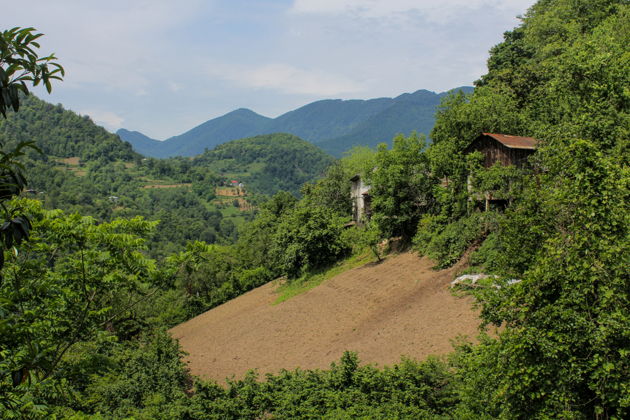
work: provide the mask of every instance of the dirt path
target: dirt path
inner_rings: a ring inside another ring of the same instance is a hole
[[[474,336],[479,322],[476,314],[471,308],[471,298],[456,298],[449,293],[448,284],[459,267],[438,271],[431,270],[433,263],[410,252],[391,257],[379,265],[369,265],[348,271],[303,294],[278,305],[271,306],[276,297],[274,284],[267,284],[173,328],[171,332],[189,355],[187,359],[192,373],[222,382],[225,378],[234,375],[239,379],[249,369],[257,367],[260,373],[277,372],[283,368],[328,368],[331,362],[338,360],[345,350],[357,351],[362,362],[390,365],[399,361],[402,355],[420,359],[430,354],[446,353],[452,349],[450,340],[460,334]]]

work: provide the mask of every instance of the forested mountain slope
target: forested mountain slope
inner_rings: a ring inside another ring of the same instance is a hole
[[[143,155],[147,156],[151,155],[146,152],[150,152],[156,148],[159,148],[161,143],[157,140],[152,139],[145,135],[139,132],[135,131],[130,131],[123,129],[119,129],[116,134],[122,139],[132,144],[135,151]],[[155,157],[161,157],[160,155]]]
[[[211,151],[195,159],[177,158],[160,160],[145,158],[133,151],[130,145],[92,122],[88,117],[82,117],[58,105],[52,105],[32,95],[25,98],[18,113],[9,113],[7,119],[0,119],[0,140],[9,147],[20,140],[33,140],[44,154],[28,149],[25,163],[31,196],[42,200],[48,208],[58,208],[92,216],[103,222],[118,217],[143,216],[150,220],[160,220],[160,227],[151,239],[152,252],[163,256],[182,248],[189,240],[201,240],[211,243],[230,243],[235,240],[238,226],[253,217],[252,204],[281,189],[297,195],[302,184],[321,175],[334,159],[312,145],[293,136],[283,135],[272,135],[225,144],[219,151]],[[238,198],[220,195],[231,194],[232,180],[246,183],[246,195]]]
[[[69,110],[65,110],[61,104],[53,105],[42,100],[32,95],[23,98],[19,113],[11,112],[9,119],[0,119],[0,140],[7,146],[20,141],[34,141],[44,154],[40,157],[51,156],[66,158],[71,157],[78,157],[85,160],[105,159],[109,161],[118,160],[133,160],[140,156],[132,150],[130,143],[121,141],[119,137],[94,124],[88,116],[81,116]]]
[[[408,134],[413,131],[428,134],[433,126],[435,112],[441,100],[447,93],[436,93],[425,90],[420,90],[411,94],[406,93],[394,98],[381,98],[366,100],[323,100],[311,103],[273,119],[262,116],[246,109],[240,109],[206,122],[185,133],[158,143],[139,133],[122,129],[117,132],[119,136],[133,145],[136,151],[155,157],[182,156],[193,156],[229,140],[261,134],[280,133],[289,133],[321,146],[326,151],[336,156],[356,145],[367,145],[372,146],[382,142],[390,143],[394,135],[401,133]],[[473,91],[471,87],[456,88],[467,92]]]
[[[342,135],[353,129],[369,118],[379,114],[391,106],[395,100],[391,98],[378,98],[367,100],[347,100],[333,99],[317,101],[288,112],[274,119],[270,125],[271,130],[291,133],[299,136],[311,142],[316,143]]]
[[[435,122],[435,113],[440,102],[448,93],[436,95],[432,92],[422,90],[411,94],[404,94],[394,99],[395,102],[382,111],[363,120],[349,131],[337,137],[321,141],[317,145],[326,151],[336,156],[340,156],[343,152],[349,150],[354,146],[366,146],[374,148],[380,143],[386,143],[391,144],[391,139],[397,134],[408,135],[414,131],[428,135],[431,131]],[[456,89],[469,94],[473,88],[465,88]]]
[[[288,134],[269,134],[227,142],[194,158],[192,162],[193,167],[197,166],[209,168],[217,173],[230,177],[237,178],[255,191],[272,194],[281,190],[292,192],[297,195],[302,184],[322,176],[327,167],[333,163],[334,159],[315,146],[295,136]]]

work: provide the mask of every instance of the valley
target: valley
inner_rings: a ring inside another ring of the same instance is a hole
[[[434,5],[440,21],[420,2],[345,5],[328,2],[300,2],[232,8],[232,2],[214,2],[192,12],[190,2],[144,6],[102,3],[97,9],[45,7],[46,15],[64,17],[49,38],[30,26],[0,30],[0,419],[192,420],[219,419],[630,419],[630,299],[627,263],[630,259],[630,60],[630,5],[624,0],[539,0],[519,16],[513,30],[499,31],[503,5]],[[114,135],[88,117],[38,98],[62,85],[77,101],[88,96],[95,107],[81,107],[111,129],[154,109],[151,123],[168,129],[199,114],[249,97],[256,104],[313,102],[271,119],[243,107],[162,142],[123,129]],[[405,74],[422,81],[430,64],[447,87],[474,78],[474,87],[438,93],[425,90],[367,100],[317,100],[329,96],[389,92]],[[480,59],[450,54],[450,47],[471,49],[482,26],[503,40],[489,50],[486,74],[473,76]],[[383,42],[387,55],[366,54],[356,71],[353,46]],[[430,37],[395,43],[389,35],[408,37],[414,24],[435,29]],[[61,43],[69,64],[48,51],[48,40]],[[375,68],[390,76],[371,80],[365,72]],[[89,31],[104,23],[98,43]],[[274,50],[253,46],[264,37]],[[202,34],[209,27],[223,29],[212,36]],[[197,101],[184,100],[192,85]],[[339,49],[346,36],[359,40]],[[242,36],[247,48],[232,51]]]

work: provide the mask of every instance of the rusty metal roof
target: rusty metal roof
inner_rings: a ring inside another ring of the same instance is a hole
[[[503,134],[485,133],[481,133],[484,135],[489,136],[496,140],[505,146],[509,148],[518,149],[527,149],[532,150],[536,149],[539,140],[531,137],[516,136]]]

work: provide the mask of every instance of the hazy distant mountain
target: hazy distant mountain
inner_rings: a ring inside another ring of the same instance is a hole
[[[314,102],[284,114],[273,120],[270,129],[275,132],[287,132],[298,136],[308,141],[315,143],[347,134],[368,119],[382,112],[392,105],[392,98],[381,98],[368,100],[323,100]]]
[[[435,122],[435,111],[441,100],[448,92],[438,94],[425,90],[419,90],[412,94],[406,93],[393,99],[386,109],[364,120],[350,131],[337,137],[318,142],[317,145],[334,156],[338,156],[355,146],[365,146],[374,147],[383,142],[390,144],[393,137],[398,134],[408,135],[414,131],[428,136]],[[467,92],[472,92],[472,87],[457,88]]]
[[[408,134],[414,130],[427,135],[433,126],[435,111],[445,93],[439,94],[425,90],[420,90],[413,93],[406,93],[394,98],[382,98],[366,100],[323,100],[314,102],[284,114],[274,119],[268,118],[247,109],[239,109],[204,123],[178,136],[172,137],[162,142],[157,142],[140,133],[121,129],[116,133],[123,139],[132,144],[135,150],[146,155],[155,157],[192,156],[230,140],[262,134],[279,133],[291,133],[319,146],[330,153],[338,156],[355,145],[364,145],[373,146],[381,142],[389,142],[398,133]],[[468,92],[472,91],[472,87],[456,88]]]
[[[228,141],[256,135],[270,133],[266,128],[269,123],[274,120],[258,114],[248,109],[241,108],[217,118],[208,121],[180,135],[172,137],[165,141],[167,156],[192,156],[203,152],[206,148],[211,149],[218,145]]]
[[[228,141],[256,135],[270,133],[266,128],[273,119],[262,116],[248,109],[241,108],[217,118],[208,121],[186,132],[163,141],[154,140],[139,132],[120,129],[116,133],[124,140],[132,144],[134,150],[147,156],[162,158],[176,156],[192,156],[200,154],[206,149],[211,149],[218,145]]]
[[[139,153],[148,156],[153,156],[152,151],[161,146],[162,142],[151,138],[139,132],[135,131],[131,131],[124,129],[119,129],[116,134],[123,140],[128,142],[132,144],[134,150]]]

